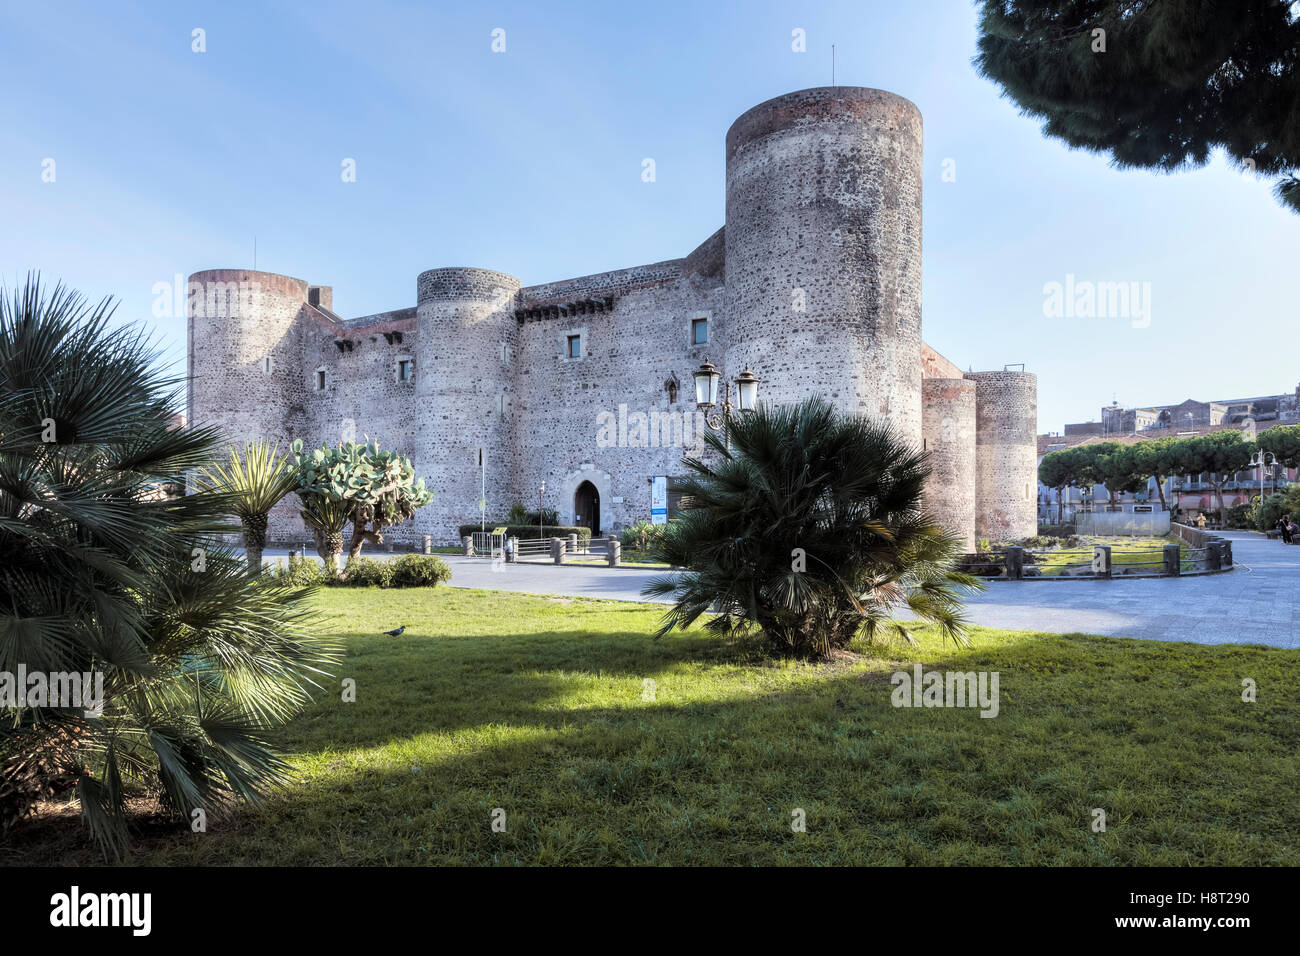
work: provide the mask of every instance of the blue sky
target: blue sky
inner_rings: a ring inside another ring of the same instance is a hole
[[[1021,363],[1039,375],[1039,430],[1097,417],[1103,403],[1148,404],[1290,391],[1298,382],[1296,216],[1277,207],[1265,183],[1216,160],[1205,168],[1169,176],[1110,169],[1105,159],[1049,140],[974,72],[975,6],[967,0],[891,2],[415,3],[5,3],[0,12],[0,280],[10,285],[31,268],[97,296],[120,297],[119,317],[150,322],[176,359],[184,355],[184,318],[153,316],[154,284],[206,268],[251,267],[256,235],[258,268],[334,286],[335,310],[348,317],[412,305],[417,272],[451,264],[499,269],[531,284],[683,256],[724,223],[724,133],[740,112],[782,92],[830,84],[833,42],[838,84],[887,88],[916,102],[925,121],[924,322],[925,340],[965,369]],[[1044,316],[1044,285],[1077,281],[1150,283],[1149,325],[1140,319]],[[357,182],[341,181],[343,159],[356,159]],[[206,53],[191,52],[193,29],[206,31]],[[491,52],[493,29],[505,29],[506,52]],[[806,31],[807,53],[790,49],[795,28]],[[656,182],[640,179],[645,156],[656,161]],[[54,159],[55,182],[41,181],[45,159]]]

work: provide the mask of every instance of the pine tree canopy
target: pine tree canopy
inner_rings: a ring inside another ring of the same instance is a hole
[[[1278,200],[1300,213],[1300,68],[1300,3],[1286,0],[982,0],[976,69],[994,82],[1026,113],[1044,120],[1043,132],[1076,147],[1109,153],[1116,167],[1171,171],[1204,165],[1216,147],[1247,169],[1263,175],[1285,174],[1273,187]]]

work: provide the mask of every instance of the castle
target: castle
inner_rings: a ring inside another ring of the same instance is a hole
[[[417,276],[415,306],[347,320],[332,312],[332,288],[266,272],[216,269],[191,275],[189,290],[190,422],[220,424],[232,440],[259,437],[317,445],[367,435],[409,455],[435,495],[432,504],[387,536],[399,542],[455,542],[457,525],[480,520],[499,521],[515,501],[535,508],[544,481],[544,504],[566,522],[605,533],[651,517],[653,492],[672,517],[674,477],[682,474],[681,456],[698,448],[703,419],[696,411],[692,373],[708,358],[731,380],[748,364],[761,378],[760,402],[782,403],[821,394],[846,411],[888,420],[901,437],[932,455],[926,506],[971,546],[978,536],[1003,541],[1036,533],[1036,377],[1018,370],[963,373],[921,339],[922,118],[914,103],[886,91],[834,86],[786,94],[749,109],[726,132],[726,225],[683,258],[527,287],[509,274],[480,268],[434,268]],[[301,524],[291,499],[272,514],[271,539],[300,540]]]

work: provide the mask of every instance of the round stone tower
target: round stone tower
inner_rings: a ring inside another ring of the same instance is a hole
[[[943,526],[959,536],[968,550],[974,551],[976,538],[976,480],[977,384],[966,379],[926,378],[923,382],[923,435],[931,471],[924,498],[926,508]]]
[[[1037,505],[1036,376],[1031,373],[1004,371],[966,373],[965,378],[976,383],[976,536],[994,541],[1016,540],[1037,534]]]
[[[254,438],[266,438],[280,443],[282,454],[304,426],[307,377],[302,367],[300,333],[296,320],[307,296],[308,282],[287,276],[263,272],[227,269],[201,271],[188,277],[188,307],[189,419],[192,424],[221,424],[232,443]]]
[[[486,514],[489,521],[504,515],[517,493],[511,399],[512,364],[518,350],[518,328],[513,309],[521,281],[503,273],[475,268],[442,268],[422,272],[417,279],[417,331],[414,351],[417,418],[414,465],[434,493],[433,502],[417,513],[417,528],[441,541],[455,541],[457,525],[478,522],[481,482],[486,485]]]
[[[823,393],[844,410],[890,421],[901,438],[921,447],[921,230],[922,118],[914,103],[889,92],[855,87],[814,88],[781,96],[750,109],[734,122],[726,136],[726,374],[733,378],[749,361],[762,378],[761,399],[788,402]]]

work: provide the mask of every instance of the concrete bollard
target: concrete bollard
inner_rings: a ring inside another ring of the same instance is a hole
[[[465,556],[474,556],[473,538],[469,535],[462,536],[463,552]]]
[[[505,549],[505,559],[507,563],[517,563],[519,547],[519,538],[512,536],[507,539]]]
[[[1024,565],[1024,548],[1017,546],[1012,546],[1007,548],[1005,559],[1006,563],[1007,578],[1019,580],[1023,578]]]
[[[432,553],[431,535],[424,535],[423,537],[422,554],[428,555]]]
[[[1092,574],[1107,578],[1111,578],[1113,569],[1111,547],[1107,545],[1095,545],[1092,562]]]
[[[610,540],[608,544],[608,565],[612,567],[621,565],[621,542],[614,540]]]
[[[1181,574],[1181,549],[1179,545],[1167,545],[1163,547],[1164,573],[1168,575],[1177,576]]]
[[[557,537],[551,538],[551,556],[555,564],[564,564],[566,549],[566,543],[564,539]]]
[[[568,549],[569,553],[578,553],[578,535],[574,533],[569,535],[568,536]]]

